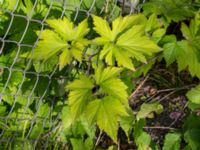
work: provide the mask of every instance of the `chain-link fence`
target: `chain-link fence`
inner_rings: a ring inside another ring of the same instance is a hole
[[[198,142],[198,128],[188,127],[180,130],[178,121],[180,116],[181,127],[184,117],[190,117],[190,112],[196,112],[196,107],[192,102],[190,107],[182,92],[178,95],[178,99],[172,96],[174,102],[166,105],[162,101],[178,91],[190,87],[189,83],[194,81],[188,73],[200,77],[198,68],[199,62],[198,56],[199,26],[199,14],[200,0],[71,0],[0,0],[0,149],[22,149],[26,150],[39,149],[65,149],[84,150],[109,148],[110,149],[142,149],[160,148],[170,144],[164,133],[169,133],[176,129],[178,134],[173,134],[178,138],[174,141],[179,143],[177,147],[197,147],[193,141]],[[148,127],[147,114],[154,118],[153,112],[158,113],[165,110],[159,119],[155,118]],[[101,77],[108,81],[105,76],[113,76],[109,74],[115,74],[111,81],[104,84],[105,90],[100,83]],[[127,112],[130,118],[122,118],[120,113],[126,114],[125,106],[130,105],[134,112]],[[152,69],[142,83],[133,82],[133,79],[146,75],[150,68]],[[168,66],[176,61],[179,66],[173,65],[172,73],[164,67],[165,63],[160,60],[165,60]],[[153,81],[140,92],[141,87],[146,84],[147,79]],[[108,104],[106,110],[99,110],[106,100]],[[161,129],[168,130],[161,133],[160,130],[154,134],[151,129]],[[123,71],[117,75],[115,68],[123,67]],[[79,34],[78,40],[68,36],[76,37],[76,30],[83,32]],[[72,52],[73,42],[77,44],[73,57]],[[71,35],[63,35],[69,26]],[[176,70],[184,70],[186,67],[188,71],[179,74]],[[181,76],[188,78],[185,82],[180,82]],[[188,56],[192,56],[185,64],[184,59]],[[119,99],[120,103],[112,103],[114,99]],[[177,105],[183,98],[184,103],[180,103],[184,108]],[[66,55],[65,59],[61,59],[61,54]],[[171,123],[165,120],[176,119]],[[115,54],[109,51],[119,50]],[[172,92],[165,95],[162,92]],[[125,104],[120,99],[127,100]],[[185,113],[187,106],[190,110]],[[98,114],[101,118],[97,122]],[[170,117],[171,114],[179,117]],[[140,113],[145,115],[137,117]],[[82,30],[78,30],[80,24]],[[121,38],[121,44],[117,43]],[[91,119],[92,125],[88,125]],[[177,124],[179,128],[173,128]],[[59,43],[63,44],[60,49]],[[85,86],[88,82],[89,88]],[[138,35],[136,37],[128,35]],[[195,82],[200,81],[195,78]],[[159,84],[157,88],[153,86]],[[137,97],[141,98],[135,101]],[[183,135],[179,134],[181,130]],[[184,57],[179,60],[180,56]]]
[[[64,135],[62,120],[63,116],[62,112],[66,102],[66,95],[64,91],[64,86],[70,77],[68,76],[68,72],[72,70],[69,66],[61,72],[58,69],[58,65],[57,61],[51,60],[53,62],[34,62],[32,58],[28,59],[23,59],[23,54],[30,51],[32,55],[39,40],[41,32],[48,27],[45,21],[48,19],[57,19],[66,17],[75,23],[77,23],[93,14],[105,17],[109,20],[112,20],[121,14],[129,14],[134,12],[139,1],[135,0],[130,1],[118,0],[0,0],[0,68],[0,136],[0,149],[67,149],[67,141]]]

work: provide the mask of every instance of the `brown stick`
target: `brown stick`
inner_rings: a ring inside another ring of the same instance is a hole
[[[169,127],[161,126],[147,126],[142,128],[147,129],[156,129],[169,130],[179,130],[176,128]]]
[[[101,130],[99,134],[95,144],[93,150],[97,150],[96,149],[101,139],[102,133],[103,135],[103,130]]]
[[[142,87],[145,83],[149,77],[149,76],[148,74],[145,78],[139,85],[136,89],[134,92],[133,90],[133,92],[129,97],[129,99],[133,98],[135,95]]]

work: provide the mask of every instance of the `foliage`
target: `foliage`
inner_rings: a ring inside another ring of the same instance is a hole
[[[175,150],[180,149],[181,135],[182,134],[174,133],[168,133],[165,137],[165,142],[164,143],[163,150]]]
[[[163,111],[163,106],[160,104],[156,102],[157,103],[151,103],[147,104],[143,103],[141,106],[141,108],[139,112],[137,114],[137,120],[140,120],[141,118],[145,118],[151,113],[154,111],[159,114],[160,113]]]
[[[0,109],[0,136],[14,143],[2,144],[0,149],[22,149],[41,149],[45,142],[52,141],[57,144],[48,145],[48,149],[60,149],[64,144],[64,149],[98,149],[99,139],[103,133],[107,134],[114,143],[109,149],[116,149],[116,145],[120,143],[120,132],[124,131],[129,143],[131,139],[139,150],[160,149],[149,133],[144,130],[148,121],[155,115],[161,115],[165,107],[159,102],[140,101],[138,109],[130,108],[129,103],[137,87],[131,81],[145,75],[157,64],[161,64],[165,62],[167,67],[173,67],[177,65],[177,72],[185,71],[191,75],[191,79],[200,80],[200,27],[199,0],[150,0],[139,4],[136,12],[129,15],[126,9],[114,0],[106,0],[100,1],[86,0],[82,1],[76,0],[61,1],[39,0],[0,0]],[[200,149],[200,118],[198,114],[200,107],[200,85],[197,85],[186,93],[189,110],[181,132],[168,132],[165,136],[162,149],[167,150],[179,150],[180,148],[196,150]],[[26,140],[36,140],[35,144]]]
[[[193,7],[190,5],[192,1],[193,0],[175,0],[177,1],[169,0],[150,0],[150,1],[144,4],[145,10],[144,12],[147,13],[156,12],[156,14],[161,15],[167,19],[169,21],[174,21],[179,22],[177,21],[183,20],[194,15],[194,7]]]
[[[87,25],[87,20],[82,21],[76,28],[72,25],[74,24],[67,19],[65,18],[62,20],[46,20],[47,24],[55,31],[47,30],[43,30],[41,34],[40,35],[40,39],[41,39],[38,43],[33,55],[32,58],[38,60],[42,60],[44,61],[51,58],[51,57],[56,55],[56,54],[60,53],[59,59],[60,61],[59,65],[59,69],[62,70],[65,66],[71,62],[74,57],[77,61],[81,61],[82,53],[82,52],[87,44],[88,44],[88,40],[83,37],[88,33],[89,29],[87,28],[88,24]],[[40,51],[43,50],[42,52]]]
[[[98,37],[94,39],[94,43],[96,44],[103,45],[103,48],[100,53],[100,59],[103,59],[105,56],[105,60],[107,64],[112,66],[114,63],[116,59],[118,66],[122,66],[133,70],[135,69],[133,64],[131,58],[134,58],[142,62],[146,62],[146,59],[144,55],[152,55],[152,53],[158,52],[159,48],[159,47],[145,36],[144,35],[144,23],[146,23],[141,20],[144,20],[142,15],[138,15],[134,16],[130,16],[124,17],[125,18],[120,17],[116,19],[112,22],[112,31],[110,28],[107,22],[101,18],[96,16],[93,16],[94,24],[94,30],[102,37]]]
[[[151,141],[151,139],[150,135],[143,131],[143,128],[145,124],[145,120],[143,119],[140,120],[135,124],[134,129],[134,134],[135,142],[139,150],[147,149],[151,149],[150,145]]]

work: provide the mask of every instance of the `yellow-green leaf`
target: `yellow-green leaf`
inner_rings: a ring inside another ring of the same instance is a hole
[[[112,24],[112,31],[110,28],[109,23],[99,17],[93,16],[95,22],[94,25],[94,30],[101,36],[94,39],[93,42],[97,44],[103,45],[103,47],[101,51],[100,52],[100,59],[105,59],[105,61],[108,65],[113,66],[116,61],[118,66],[122,66],[132,70],[135,70],[134,65],[132,60],[135,59],[142,62],[146,62],[146,55],[151,55],[154,53],[158,52],[162,49],[158,46],[144,34],[145,32],[145,25],[140,25],[146,21],[140,21],[142,17],[143,18],[145,17],[141,15],[134,15],[132,16],[120,17],[113,21]],[[98,23],[98,21],[100,22],[102,23]]]
[[[108,22],[100,17],[94,15],[92,16],[93,18],[93,22],[95,26],[94,28],[96,32],[102,36],[106,39],[110,40],[111,39],[110,34],[111,36],[111,30],[109,25]]]
[[[97,84],[99,84],[109,79],[117,76],[122,70],[122,68],[113,67],[109,67],[104,69],[102,68],[97,68],[95,72],[95,77]]]
[[[196,87],[191,89],[187,94],[187,98],[190,99],[188,100],[195,104],[200,104],[200,85],[196,86]]]
[[[66,48],[68,46],[66,42],[61,39],[58,34],[50,30],[45,30],[41,32],[40,40],[37,45],[34,51],[33,55],[33,59],[40,60],[46,60],[50,58],[51,57],[56,54],[64,48]]]
[[[84,37],[89,31],[87,20],[86,18],[85,20],[84,20],[80,23],[78,25],[75,29],[74,35],[71,37],[74,37],[74,39],[79,39]]]
[[[59,62],[60,60],[59,66],[59,70],[62,70],[65,66],[71,62],[72,58],[70,51],[66,48],[67,49],[64,49],[59,58],[60,58]]]
[[[159,114],[160,113],[163,111],[163,106],[160,104],[156,102],[155,103],[151,103],[147,104],[147,103],[142,104],[140,111],[137,113],[137,120],[141,120],[139,119],[143,118],[147,117],[150,113],[155,112]]]
[[[58,19],[46,20],[47,24],[49,24],[50,28],[51,26],[55,31],[56,32],[65,40],[72,40],[70,39],[74,36],[70,36],[73,35],[73,23],[71,22],[66,18],[63,19]]]
[[[81,76],[80,79],[74,81],[66,87],[70,90],[69,97],[69,104],[73,117],[73,119],[76,119],[82,114],[90,100],[91,100],[93,84],[91,80],[87,77],[85,76]]]
[[[92,123],[96,122],[100,129],[104,131],[116,142],[117,142],[117,137],[118,125],[119,117],[128,115],[125,108],[121,102],[112,97],[106,97],[101,100],[95,100],[89,103],[86,110],[85,114],[87,119],[89,119],[90,123]]]
[[[60,70],[74,59],[80,62],[82,59],[82,53],[85,48],[89,43],[89,40],[84,38],[89,31],[88,24],[86,19],[79,23],[77,27],[72,22],[66,18],[62,19],[56,19],[48,20],[46,21],[48,25],[53,29],[51,30],[47,29],[43,30],[41,34],[39,33],[41,32],[36,31],[39,36],[40,34],[40,39],[34,51],[32,58],[35,60],[41,60],[45,61],[53,56],[58,56],[60,53],[60,59],[59,57],[60,62],[59,67]],[[23,57],[30,58],[31,56],[30,52],[23,54],[20,56]]]
[[[126,89],[127,91],[127,86],[118,78],[117,77],[122,70],[122,68],[110,67],[105,69],[104,70],[100,68],[95,71],[95,77],[96,85],[97,83],[100,87],[100,92],[106,93],[111,96],[116,98],[117,99],[118,99],[124,104],[127,106],[128,106],[128,95]]]

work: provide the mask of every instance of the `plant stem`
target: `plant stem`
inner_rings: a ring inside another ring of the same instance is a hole
[[[97,147],[101,139],[101,138],[103,131],[104,130],[100,130],[100,132],[97,139],[94,147],[93,150],[96,150]]]
[[[88,61],[88,67],[86,73],[87,77],[89,75],[92,64],[92,58],[98,54],[99,52],[98,50],[98,52],[94,54],[89,56]]]

